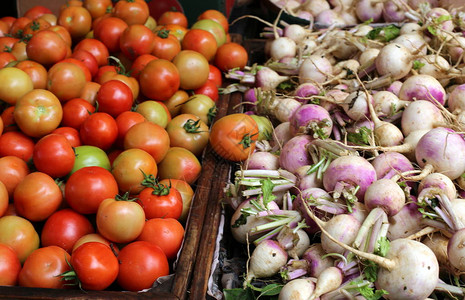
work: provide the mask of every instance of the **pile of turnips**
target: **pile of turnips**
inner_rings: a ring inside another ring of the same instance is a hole
[[[276,21],[265,29],[267,61],[261,65],[256,64],[229,71],[226,76],[236,82],[226,88],[225,92],[240,91],[244,93],[242,121],[256,118],[258,126],[242,130],[243,139],[240,144],[246,157],[233,160],[240,163],[240,167],[225,188],[227,199],[234,212],[229,223],[233,238],[250,250],[245,273],[241,279],[243,285],[223,290],[226,299],[247,295],[273,296],[282,299],[462,299],[464,295],[465,254],[464,249],[465,225],[465,142],[463,134],[465,127],[465,103],[463,13],[433,1],[422,3],[385,1],[378,4],[401,3],[406,10],[401,23],[380,25],[367,22],[350,27],[329,26],[321,29]]]

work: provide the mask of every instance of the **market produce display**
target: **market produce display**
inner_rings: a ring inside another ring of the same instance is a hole
[[[190,27],[185,15],[178,11],[157,12],[157,19],[151,16],[148,4],[142,0],[67,0],[56,16],[45,6],[35,6],[18,18],[9,16],[0,20],[0,285],[84,291],[79,297],[86,297],[88,291],[148,291],[160,278],[176,273],[175,265],[185,240],[196,183],[202,172],[203,160],[217,109],[218,91],[223,81],[221,69],[246,66],[247,54],[241,45],[231,42],[226,16],[215,10],[205,10]],[[229,59],[241,50],[240,62]],[[221,48],[222,57],[216,57],[216,51]],[[48,297],[56,295],[50,290]]]
[[[307,24],[291,24],[278,18],[273,22],[261,20],[266,26],[263,33],[265,61],[227,71],[226,77],[235,82],[225,88],[225,92],[243,92],[243,118],[227,116],[213,123],[210,139],[217,154],[238,164],[224,194],[230,216],[225,232],[230,232],[239,250],[221,249],[224,262],[218,291],[210,289],[212,295],[229,299],[458,299],[464,298],[463,257],[463,197],[465,169],[465,149],[463,111],[464,70],[463,9],[457,3],[408,1],[279,1],[286,5],[284,12],[292,12],[291,3],[297,8],[325,3],[334,15],[322,22],[321,14],[313,16]],[[215,146],[214,132],[226,127],[222,121],[232,127],[223,135],[237,146],[225,149]],[[385,16],[388,5],[395,5],[402,18],[393,22]],[[251,126],[250,116],[267,117],[271,126]],[[342,13],[350,14],[355,22],[341,23]],[[231,253],[242,253],[242,258],[231,257]],[[260,19],[256,16],[243,16],[237,23],[246,18]],[[374,14],[359,17],[361,11]],[[232,265],[242,261],[242,268]],[[374,7],[380,6],[375,17]]]

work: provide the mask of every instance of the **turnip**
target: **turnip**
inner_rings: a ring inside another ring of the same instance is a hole
[[[305,259],[308,263],[308,275],[312,277],[317,277],[326,269],[334,265],[334,259],[326,253],[324,249],[322,248],[321,243],[313,243],[304,253],[301,258]]]
[[[352,120],[357,121],[361,119],[366,119],[369,114],[369,109],[366,101],[374,101],[372,95],[368,95],[361,91],[357,91],[349,94],[341,105],[346,113]],[[367,99],[368,96],[368,100]]]
[[[440,82],[442,86],[448,85],[452,78],[454,74],[458,74],[461,72],[456,69],[451,67],[451,66],[447,60],[441,56],[437,55],[428,55],[418,59],[420,66],[418,69],[418,74],[429,75],[435,78]]]
[[[443,174],[439,173],[431,173],[422,179],[418,187],[418,193],[421,193],[422,190],[426,188],[432,188],[430,187],[438,188],[450,199],[455,199],[457,195],[457,191],[455,186],[452,180],[448,177]]]
[[[394,216],[401,210],[405,203],[405,196],[404,192],[400,186],[394,181],[390,179],[385,178],[383,179],[379,179],[371,184],[367,189],[364,198],[364,202],[367,208],[372,209],[376,207],[380,207],[386,212],[388,216]]]
[[[447,254],[449,261],[450,265],[455,268],[460,272],[465,271],[465,263],[464,259],[465,253],[465,228],[462,228],[454,233],[449,240],[447,248]]]
[[[387,22],[400,22],[404,20],[405,18],[405,11],[402,6],[401,6],[397,3],[401,1],[395,0],[389,0],[385,2],[384,1],[383,14],[383,19]]]
[[[290,140],[293,136],[290,132],[290,123],[288,122],[282,122],[274,128],[272,136],[273,140],[273,144],[274,148],[278,148],[279,149],[283,147],[285,143]]]
[[[429,247],[435,254],[442,271],[449,272],[450,268],[450,264],[447,251],[449,242],[449,238],[438,232],[431,234],[431,236],[427,236],[422,239],[422,243]]]
[[[300,102],[306,103],[310,97],[314,95],[319,95],[320,91],[319,87],[315,84],[311,83],[302,83],[304,84],[300,84],[294,91],[294,94],[297,100],[302,101]]]
[[[415,169],[409,159],[402,154],[398,152],[387,151],[375,157],[371,162],[376,172],[378,179],[390,179],[395,175],[401,173],[413,170]]]
[[[312,162],[310,157],[307,151],[307,145],[314,139],[310,136],[306,135],[300,135],[292,138],[284,145],[281,151],[279,158],[279,162],[281,167],[287,170],[292,173],[296,171],[299,167],[311,164]]]
[[[397,80],[402,78],[406,76],[410,71],[413,65],[413,57],[411,53],[408,48],[403,45],[396,43],[390,43],[382,47],[379,54],[375,61],[376,69],[380,75],[389,77],[392,80]]]
[[[315,285],[312,279],[306,278],[297,278],[286,283],[280,291],[278,299],[281,300],[287,300],[291,299],[298,300],[307,300],[312,295],[314,291]]]
[[[300,190],[302,191],[309,188],[315,188],[322,187],[322,179],[317,177],[318,172],[309,172],[309,171],[312,167],[312,165],[306,165],[301,167],[300,167],[296,170],[294,174],[297,176],[297,182],[296,187]]]
[[[322,27],[341,26],[345,25],[345,21],[344,20],[339,13],[339,12],[334,9],[326,9],[318,14],[315,19],[315,23]]]
[[[330,4],[325,0],[307,0],[301,5],[301,9],[302,9],[309,12],[314,16],[316,16],[323,11],[326,10],[330,9]]]
[[[302,40],[309,34],[308,29],[307,29],[302,26],[298,24],[289,24],[284,28],[283,32],[283,36],[289,38],[295,42],[297,44]]]
[[[351,215],[345,214],[340,214],[333,217],[327,222],[320,221],[319,225],[322,225],[324,228],[323,232],[321,236],[321,244],[326,253],[336,253],[343,254],[345,250],[340,244],[352,244],[355,240],[361,225],[359,221]],[[329,235],[334,238],[339,242],[337,243],[327,235]]]
[[[380,117],[391,117],[400,111],[411,102],[400,100],[394,93],[387,91],[379,91],[373,95],[373,103],[376,114]]]
[[[404,100],[410,101],[415,100],[428,100],[434,103],[438,103],[444,105],[446,101],[446,92],[444,88],[438,80],[433,77],[429,75],[415,75],[406,79],[403,84],[399,92],[399,99]]]
[[[387,88],[386,91],[387,91],[391,92],[397,96],[398,96],[400,89],[402,85],[402,81],[396,80],[397,81],[393,81]]]
[[[263,90],[272,90],[276,89],[279,84],[289,79],[289,77],[278,74],[277,72],[270,68],[266,67],[262,67],[256,72],[255,79],[255,87],[259,87]]]
[[[419,130],[427,130],[435,128],[435,127],[444,126],[446,123],[445,119],[439,108],[431,102],[424,100],[417,100],[410,103],[404,110],[402,115],[401,124],[402,131],[405,136],[409,135],[411,132]]]
[[[383,6],[383,2],[374,1],[370,0],[358,0],[355,9],[357,17],[362,21],[366,21],[371,19],[373,22],[377,22],[381,19],[382,15]]]
[[[322,271],[318,277],[318,279],[314,291],[310,296],[309,300],[313,300],[322,295],[337,289],[342,283],[343,279],[343,275],[340,269],[336,267],[329,267]]]
[[[426,225],[422,225],[423,216],[418,210],[417,204],[412,202],[405,205],[403,207],[397,214],[389,218],[389,223],[390,225],[388,231],[387,236],[389,240],[393,240],[401,238],[406,238],[416,233],[422,229]]]
[[[448,101],[448,110],[453,113],[456,114],[461,113],[459,112],[465,111],[465,84],[461,84],[454,88],[452,92],[449,94]]]
[[[422,54],[426,55],[427,51],[427,46],[426,48],[427,43],[424,38],[422,34],[418,32],[411,32],[413,33],[408,33],[400,35],[391,42],[396,43],[404,46],[408,49],[412,55]],[[412,56],[413,60],[414,56]]]
[[[288,258],[287,252],[279,245],[279,243],[273,240],[264,240],[256,246],[251,255],[248,263],[248,267],[246,279],[244,282],[244,288],[255,278],[261,278],[270,277],[278,273],[281,268],[286,265]]]
[[[245,168],[248,169],[274,170],[277,170],[279,167],[279,157],[276,155],[269,152],[258,151],[253,153],[252,153],[245,163]]]
[[[287,252],[289,256],[297,260],[308,248],[310,244],[310,240],[307,233],[302,229],[298,225],[295,229],[288,226],[284,226],[280,231],[276,238],[276,239],[283,249]]]
[[[292,39],[286,36],[282,37],[280,37],[276,39],[271,43],[270,50],[270,55],[273,60],[279,60],[285,57],[292,57],[296,56],[297,52],[297,47],[296,42]]]
[[[328,59],[323,56],[312,55],[305,59],[300,67],[299,72],[299,82],[302,83],[310,82],[311,83],[320,83],[324,82],[328,80],[332,74],[332,64]]]
[[[308,135],[314,138],[319,138],[324,139],[329,137],[332,131],[333,123],[330,115],[328,111],[322,107],[318,105],[312,104],[306,104],[299,107],[290,118],[290,128],[291,134],[295,135],[302,134]]]

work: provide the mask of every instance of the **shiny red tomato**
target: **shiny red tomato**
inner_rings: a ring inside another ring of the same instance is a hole
[[[46,219],[59,208],[63,200],[63,195],[61,190],[52,177],[42,172],[34,172],[25,176],[23,180],[19,183],[13,193],[13,197],[15,208],[18,214],[19,215],[24,217],[31,221],[42,221]]]
[[[81,50],[85,50],[89,52],[96,58],[99,67],[100,66],[107,65],[108,61],[109,51],[106,45],[101,41],[97,39],[93,38],[87,38],[82,40],[78,43],[76,45],[74,48],[74,52]]]
[[[82,61],[72,57],[68,57],[59,62],[60,63],[67,62],[72,63],[78,66],[83,72],[85,76],[86,81],[91,81],[92,77],[92,75],[89,69],[88,68]]]
[[[168,259],[172,259],[176,258],[177,253],[181,247],[184,237],[184,228],[180,222],[176,219],[172,218],[154,218],[146,221],[145,225],[142,232],[138,238],[138,240],[146,241],[156,245],[160,247],[166,255]]]
[[[84,214],[91,214],[96,213],[101,202],[105,199],[114,197],[118,192],[118,184],[110,171],[98,166],[82,167],[72,174],[67,180],[65,188],[65,199],[69,206],[77,212]]]
[[[202,94],[208,96],[215,102],[217,102],[219,98],[219,93],[218,88],[215,82],[211,80],[207,80],[204,85],[194,90],[194,93],[197,94]]]
[[[5,244],[9,246],[16,252],[17,256],[22,264],[26,259],[35,249],[39,248],[39,235],[30,221],[24,218],[17,216],[12,215],[8,215],[0,218],[0,244]]]
[[[67,282],[61,280],[59,275],[70,270],[68,263],[70,260],[70,256],[63,248],[56,246],[42,246],[41,248],[37,249],[28,256],[19,274],[19,285],[25,287],[49,288],[58,289],[62,289],[66,287]]]
[[[118,127],[118,137],[116,143],[116,144],[122,148],[124,145],[124,138],[127,132],[133,125],[146,121],[145,117],[139,113],[138,112],[130,111],[126,111],[117,116],[116,118],[116,122]]]
[[[48,30],[52,31],[59,35],[65,42],[65,44],[69,47],[73,46],[72,45],[72,39],[70,34],[68,30],[64,27],[60,25],[55,25],[50,27],[49,26]],[[70,47],[69,49],[71,49]]]
[[[0,68],[2,68],[6,66],[10,63],[17,60],[17,58],[12,53],[8,52],[0,52]]]
[[[178,219],[181,215],[183,207],[182,206],[182,196],[177,190],[169,185],[161,184],[160,183],[151,181],[148,179],[144,181],[145,188],[137,195],[138,202],[142,207],[145,213],[147,219],[158,218],[171,218]]]
[[[215,66],[210,64],[209,67],[210,71],[209,72],[208,80],[214,81],[217,87],[221,87],[222,85],[222,74],[220,70]]]
[[[46,221],[42,229],[41,236],[41,242],[42,246],[58,246],[66,251],[70,254],[76,241],[83,236],[87,234],[94,233],[94,229],[90,221],[83,215],[71,209],[62,209],[52,214]]]
[[[170,179],[165,179],[158,181],[161,183],[170,185],[175,188],[179,191],[182,197],[183,205],[183,211],[180,218],[178,220],[181,222],[185,223],[186,220],[189,212],[192,200],[194,195],[194,191],[190,184],[183,180],[168,178]]]
[[[43,65],[49,66],[65,58],[68,53],[69,47],[63,39],[55,32],[51,30],[43,30],[33,35],[27,44],[26,49],[27,56],[31,59]]]
[[[199,161],[195,155],[187,149],[179,147],[171,147],[168,151],[163,160],[158,164],[159,168],[159,179],[169,179],[171,178],[183,180],[190,184],[194,183],[200,175],[201,170],[201,166]]]
[[[48,71],[47,89],[56,95],[60,101],[65,102],[71,99],[79,97],[81,92],[85,85],[86,81],[86,75],[83,70],[83,68],[88,68],[84,64],[77,60],[73,59],[75,62],[59,62],[51,67]],[[76,62],[82,63],[82,69]],[[89,78],[90,76],[90,71],[87,69]]]
[[[218,22],[223,28],[226,33],[228,33],[229,28],[229,24],[228,20],[225,15],[221,12],[217,10],[210,9],[204,11],[198,16],[198,20],[207,19],[209,19]]]
[[[188,26],[188,22],[187,17],[182,13],[183,12],[170,10],[171,11],[166,11],[162,13],[160,17],[157,20],[157,24],[160,25],[175,24],[180,25],[187,28]]]
[[[92,104],[85,100],[80,98],[75,98],[65,102],[62,108],[63,110],[63,116],[62,120],[61,125],[71,127],[77,129],[79,129],[84,121],[95,111],[95,107]]]
[[[84,145],[88,145],[95,146],[103,150],[108,150],[113,145],[116,140],[118,134],[118,130],[116,122],[114,118],[110,115],[106,113],[102,112],[98,112],[90,115],[81,125],[80,130],[79,128],[81,141]]]
[[[115,255],[112,251],[111,248],[104,244],[97,242],[91,242],[80,245],[72,254],[70,262],[75,272],[77,277],[81,284],[82,289],[87,290],[103,290],[110,286],[117,278],[119,270],[119,262]]]
[[[23,16],[31,19],[32,20],[36,19],[45,14],[51,14],[52,12],[48,7],[40,5],[34,5],[34,6],[27,10],[23,15]]]
[[[5,185],[8,195],[8,197],[12,199],[13,193],[17,185],[23,180],[26,175],[30,173],[29,167],[24,160],[18,157],[14,156],[5,156],[0,158],[0,181]]]
[[[148,18],[150,14],[148,6],[145,0],[119,0],[114,6],[114,10],[113,12],[116,17],[121,19],[125,21],[128,25],[139,24],[144,24]]]
[[[47,76],[48,74],[46,68],[42,65],[34,61],[30,60],[24,60],[15,65],[15,67],[20,69],[27,73],[30,77],[33,83],[34,90],[35,89],[46,89],[47,83]]]
[[[120,261],[120,268],[117,280],[118,284],[125,290],[136,291],[146,289],[151,287],[157,278],[168,275],[169,273],[169,265],[166,256],[161,249],[157,246],[148,242],[142,241],[136,241],[125,246],[120,252],[117,259]]]
[[[47,29],[51,27],[51,24],[43,18],[38,18],[40,19],[34,19],[30,22],[23,28],[22,35],[25,36],[31,36],[42,30]]]
[[[145,66],[151,61],[158,58],[156,56],[149,54],[145,54],[138,56],[133,62],[131,69],[130,76],[133,77],[138,80],[140,75],[140,73]]]
[[[28,162],[32,157],[34,145],[32,138],[18,131],[9,131],[11,132],[6,132],[0,135],[0,157],[13,156],[17,157],[23,160],[23,161]]]
[[[155,33],[154,38],[154,44],[152,54],[158,58],[165,59],[171,61],[181,50],[181,44],[177,38],[174,35],[170,34],[168,30],[160,30]]]
[[[71,57],[76,59],[80,61],[86,66],[89,71],[91,75],[91,77],[95,76],[98,70],[98,64],[97,60],[94,55],[92,55],[89,51],[81,49],[81,50],[74,51],[71,56]]]
[[[63,136],[67,139],[72,148],[76,147],[81,146],[81,143],[79,133],[75,128],[63,126],[64,127],[59,127],[53,131],[52,130],[52,134],[58,134]]]
[[[21,269],[21,264],[19,260],[15,251],[9,246],[5,244],[0,244],[0,286],[13,286],[17,284],[19,273]]]
[[[94,28],[94,37],[99,40],[107,47],[108,51],[113,53],[119,51],[120,49],[119,39],[124,31],[128,26],[126,22],[119,18],[115,17],[108,17],[99,22]]]
[[[120,48],[122,53],[128,58],[132,60],[143,54],[150,54],[154,46],[154,35],[152,31],[143,24],[133,24],[124,30],[120,38]]]
[[[32,19],[22,16],[24,17],[18,17],[12,24],[9,31],[10,35],[14,37],[21,38],[24,36],[22,34],[24,27],[32,21]]]
[[[83,2],[83,6],[89,11],[93,19],[102,16],[112,10],[113,4],[111,0],[84,0]]]
[[[101,85],[100,89],[97,95],[97,100],[99,107],[99,111],[107,113],[115,118],[122,113],[130,110],[134,102],[132,90],[131,91],[130,87],[121,81],[117,80],[110,80],[105,82]]]
[[[68,174],[73,168],[75,160],[75,154],[71,145],[65,136],[57,134],[48,134],[40,139],[34,146],[33,157],[33,162],[37,170],[46,174],[54,178],[62,177]]]
[[[60,11],[60,13],[58,17],[57,24],[62,26],[66,28],[69,32],[73,40],[77,40],[85,36],[91,29],[92,23],[92,17],[89,11],[84,7],[74,6],[70,6]]]
[[[167,152],[169,148],[170,141],[169,136],[165,129],[158,125],[147,121],[136,124],[130,128],[126,133],[124,140],[124,149],[132,149],[136,148],[141,149],[145,151],[151,155],[158,164],[162,159],[163,159]]]
[[[218,48],[215,58],[215,65],[221,70],[225,72],[231,69],[236,68],[243,69],[248,61],[248,53],[242,45],[232,42],[228,42],[230,43],[226,43]]]
[[[216,53],[217,49],[217,43],[215,37],[209,32],[205,30],[199,29],[192,29],[187,32],[182,41],[182,50],[191,50],[196,51],[202,54],[208,61],[212,61]]]
[[[180,78],[178,70],[174,64],[167,60],[161,59],[153,60],[148,63],[141,72],[139,80],[142,93],[147,97],[151,99],[164,101],[169,99],[180,87]]]

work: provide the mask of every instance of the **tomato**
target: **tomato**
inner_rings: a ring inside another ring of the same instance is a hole
[[[154,158],[147,152],[141,149],[133,148],[135,149],[129,149],[122,152],[117,156],[112,165],[112,173],[118,184],[119,190],[124,193],[129,192],[132,194],[138,194],[144,187],[140,184],[144,178],[144,174],[147,175],[157,176],[157,165]]]
[[[9,156],[14,156],[19,158],[27,162],[32,158],[32,156],[34,145],[34,141],[28,136],[18,131],[9,131],[11,132],[6,132],[0,135],[0,157]]]
[[[4,216],[0,218],[0,244],[5,244],[11,247],[16,253],[21,263],[23,263],[26,259],[35,249],[39,248],[39,236],[34,227],[30,221],[24,218],[17,216]]]
[[[255,142],[257,141],[259,132],[258,130],[258,126],[254,119],[247,115],[241,113],[237,113],[222,117],[213,124],[210,134],[210,142],[215,152],[222,157],[229,160],[237,162],[246,160],[255,148]]]
[[[195,115],[199,117],[203,122],[207,124],[211,124],[216,115],[217,109],[215,103],[211,98],[206,95],[200,94],[196,94],[187,100],[181,107],[181,113],[186,113]]]
[[[84,87],[87,80],[84,71],[77,64],[69,62],[59,62],[51,67],[48,71],[47,89],[56,95],[60,101],[65,102],[71,99],[79,97],[81,92]]]
[[[89,214],[96,213],[101,202],[107,198],[114,198],[117,193],[118,195],[118,185],[112,174],[107,170],[101,167],[95,166],[90,166],[88,167],[83,167],[72,174],[67,180],[65,188],[65,199],[69,206],[77,212],[83,214]]]
[[[30,172],[28,166],[24,160],[18,157],[14,156],[5,156],[0,158],[0,181],[5,185],[8,195],[12,200],[13,192],[16,187],[24,178]]]
[[[107,64],[108,63],[107,59],[109,55],[109,51],[106,45],[101,41],[97,39],[91,38],[87,38],[82,40],[78,43],[76,45],[74,48],[74,52],[81,50],[85,50],[89,52],[95,57],[97,61],[99,66],[102,66]]]
[[[110,80],[105,82],[101,85],[100,89],[97,95],[97,100],[99,107],[99,111],[107,113],[115,118],[120,114],[131,109],[133,102],[133,97],[132,90],[124,83],[118,80]]]
[[[68,30],[64,27],[60,25],[56,25],[49,27],[47,30],[54,32],[60,37],[61,37],[67,46],[70,47],[72,46],[72,38]]]
[[[68,53],[69,47],[66,43],[55,31],[49,30],[43,30],[33,35],[27,44],[26,48],[26,52],[29,59],[33,60],[41,64],[48,66],[53,64],[65,58]]]
[[[126,134],[124,140],[124,149],[130,149],[137,148],[145,151],[151,155],[158,164],[164,157],[168,151],[170,142],[168,134],[164,128],[158,125],[147,121],[136,124],[129,129]]]
[[[5,36],[9,34],[10,25],[8,23],[1,20],[0,21],[0,37],[1,37]]]
[[[207,96],[213,100],[215,102],[217,102],[219,98],[219,92],[216,83],[211,80],[207,80],[204,85],[194,90],[194,93],[197,94],[202,94]]]
[[[162,101],[167,100],[180,88],[180,76],[177,68],[174,64],[167,60],[161,59],[153,60],[148,63],[141,72],[139,80],[142,93],[148,98]]]
[[[155,59],[157,59],[157,57],[153,55],[149,54],[142,54],[135,59],[131,67],[130,76],[133,77],[138,80],[140,75],[141,70],[146,66],[146,64]]]
[[[174,24],[180,25],[187,28],[188,26],[188,22],[187,18],[182,12],[178,11],[174,11],[170,10],[171,11],[166,11],[162,13],[160,17],[157,20],[157,24],[161,25]]]
[[[109,170],[111,169],[111,167],[107,154],[101,149],[97,147],[88,145],[83,145],[81,146],[75,147],[74,152],[75,150],[76,156],[75,163],[73,168],[70,174],[72,174],[78,170],[84,167],[97,166]]]
[[[0,118],[2,119],[3,127],[3,133],[11,131],[19,131],[19,129],[16,125],[16,123],[14,119],[14,112],[15,106],[10,106],[6,108],[5,108],[3,112],[1,113]]]
[[[0,182],[0,217],[4,215],[6,212],[8,208],[9,202],[9,197],[7,188],[3,182],[1,180]]]
[[[191,29],[200,29],[205,30],[209,32],[214,36],[217,43],[217,47],[219,47],[225,43],[226,41],[226,33],[222,25],[215,21],[210,19],[203,19],[196,21],[191,27]]]
[[[92,75],[89,69],[88,68],[82,61],[72,57],[68,57],[60,61],[59,63],[63,63],[65,62],[74,64],[78,66],[83,72],[85,76],[86,81],[91,81],[92,79]]]
[[[163,250],[168,259],[172,259],[176,258],[176,256],[182,244],[184,236],[184,229],[182,225],[178,220],[171,218],[154,218],[146,221],[145,225],[142,232],[138,238],[138,240],[145,241],[149,242],[158,246]]]
[[[50,9],[44,6],[40,5],[34,5],[34,6],[28,9],[23,15],[23,16],[31,19],[32,20],[36,19],[45,14],[51,14],[52,12]]]
[[[13,23],[10,28],[10,32],[9,30],[10,35],[14,37],[21,38],[24,36],[22,34],[24,27],[32,21],[30,18],[26,17],[18,17]]]
[[[179,72],[180,78],[180,88],[187,90],[192,89],[196,89],[203,85],[207,81],[209,72],[209,65],[207,59],[201,54],[195,51],[189,50],[182,50],[173,60],[174,65],[176,66]]]
[[[17,256],[15,251],[9,246],[5,244],[0,244],[0,286],[13,286],[17,284],[19,273],[21,270],[21,264]]]
[[[144,26],[145,26],[151,30],[153,32],[155,30],[156,26],[157,26],[156,21],[150,14],[149,16],[144,24]]]
[[[96,104],[97,95],[101,85],[99,83],[93,82],[86,82],[86,83],[79,97],[85,100],[91,104],[94,105]]]
[[[48,134],[39,140],[34,147],[33,156],[33,162],[37,170],[46,174],[54,178],[62,177],[68,174],[73,168],[75,160],[75,154],[73,149],[68,140],[63,135],[55,134]]]
[[[70,262],[81,284],[82,289],[87,290],[103,290],[110,286],[117,278],[119,270],[119,264],[118,260],[112,251],[111,248],[104,244],[97,242],[91,242],[80,245],[72,254]]]
[[[90,242],[99,242],[104,244],[110,247],[116,255],[120,252],[117,246],[112,242],[102,236],[101,234],[97,233],[90,233],[85,235],[84,235],[75,242],[71,252],[73,252],[80,246],[85,243]]]
[[[177,189],[180,193],[182,197],[183,207],[182,213],[180,217],[178,220],[184,223],[187,219],[191,204],[194,195],[194,191],[192,188],[186,181],[178,179],[164,179],[159,181],[160,183],[165,184],[169,184],[173,187]]]
[[[176,189],[167,184],[161,184],[151,178],[147,178],[144,181],[145,188],[137,195],[138,202],[144,211],[147,219],[158,218],[171,218],[178,219],[181,215],[183,207],[182,206],[182,196]]]
[[[0,137],[3,132],[4,127],[3,120],[4,119],[0,118]]]
[[[0,69],[5,67],[10,63],[17,60],[16,56],[9,52],[0,52]]]
[[[46,68],[42,65],[34,61],[30,60],[24,60],[15,65],[15,67],[22,70],[28,74],[31,79],[33,83],[33,88],[36,89],[46,89],[47,81],[47,76],[48,74]]]
[[[55,212],[46,220],[41,233],[41,241],[42,247],[51,246],[57,246],[65,250],[66,252],[71,253],[74,245],[78,239],[87,234],[94,233],[94,229],[90,221],[83,215],[71,209],[63,209]]]
[[[144,0],[119,0],[114,6],[114,12],[115,17],[119,18],[125,21],[128,25],[139,24],[144,24],[149,16],[150,14],[148,6]]]
[[[0,38],[0,51],[3,52],[9,52],[16,42],[18,42],[20,39],[9,36],[3,36],[1,37]]]
[[[38,19],[42,19],[46,21],[52,25],[50,26],[55,26],[57,23],[57,16],[55,14],[51,13],[46,13],[48,14],[44,14],[37,18]]]
[[[147,121],[151,122],[165,128],[168,123],[171,119],[171,117],[167,108],[162,102],[150,100],[146,100],[136,106],[136,110],[135,111],[139,113],[145,117]]]
[[[171,147],[168,151],[163,160],[158,164],[159,170],[158,174],[160,179],[170,179],[170,178],[183,180],[190,184],[194,183],[200,175],[201,170],[201,166],[199,161],[195,155],[187,149],[179,147]]]
[[[107,113],[103,112],[98,112],[90,115],[81,125],[79,131],[81,140],[84,145],[88,145],[95,146],[103,150],[108,150],[113,144],[115,142],[118,135],[118,130],[117,125],[115,120],[112,116]]]
[[[266,116],[254,115],[250,115],[250,117],[256,121],[259,130],[258,141],[266,140],[270,140],[273,136],[273,126],[271,122]]]
[[[221,12],[217,10],[211,9],[203,11],[198,17],[198,20],[207,19],[209,19],[218,22],[223,27],[225,32],[227,33],[229,29],[229,24],[228,20],[225,15]]]
[[[166,106],[171,116],[174,117],[180,113],[181,109],[181,105],[185,103],[189,98],[189,96],[187,92],[183,90],[179,90],[175,92],[175,94],[166,101],[163,102]]]
[[[149,54],[152,52],[154,45],[154,35],[152,31],[143,24],[133,24],[126,28],[123,32],[120,38],[120,48],[122,53],[128,58],[132,60],[143,54]]]
[[[151,53],[158,58],[165,59],[171,61],[181,50],[181,44],[177,38],[174,35],[170,34],[168,30],[160,30],[155,33],[154,36],[153,49]]]
[[[170,31],[168,32],[173,35],[177,38],[180,43],[183,39],[188,30],[186,27],[176,24],[166,24],[168,25],[157,26],[157,27],[155,30],[155,31],[164,30]]]
[[[0,20],[8,24],[8,26],[10,29],[12,25],[16,19],[16,17],[10,16],[3,16],[5,17],[1,17]]]
[[[180,114],[171,120],[168,124],[166,130],[169,134],[171,147],[182,147],[187,149],[197,156],[200,156],[208,143],[209,137],[209,129],[207,125],[196,116],[191,114]]]
[[[161,249],[157,246],[148,242],[142,241],[136,241],[125,246],[120,252],[118,256],[120,263],[120,268],[117,280],[118,284],[125,290],[134,291],[138,291],[152,287],[157,278],[168,275],[169,273],[169,265],[166,256]]]
[[[125,29],[128,27],[128,24],[121,19],[116,17],[108,17],[99,22],[94,29],[94,34],[95,38],[101,41],[107,48],[109,52],[116,52],[120,50],[119,41],[120,38]]]
[[[26,48],[27,43],[24,41],[21,40],[14,44],[14,45],[12,49],[10,54],[11,54],[15,57],[17,61],[23,61],[28,59]]]
[[[17,124],[24,133],[32,137],[41,137],[49,133],[58,127],[62,119],[62,115],[63,113],[61,104],[58,98],[50,91],[39,89],[34,89],[24,95],[17,101],[14,112],[14,117]]]
[[[88,10],[92,17],[92,19],[95,19],[111,11],[113,4],[111,0],[84,0],[83,2],[83,6]]]
[[[99,233],[104,237],[111,241],[118,243],[127,243],[136,239],[141,233],[145,223],[145,214],[143,209],[138,203],[126,198],[117,196],[116,198],[108,198],[101,202],[96,215],[96,222]]]
[[[41,172],[34,172],[25,176],[25,177],[17,186],[13,193],[13,197],[15,208],[18,214],[19,215],[24,217],[31,221],[42,221],[49,217],[54,212],[58,209],[62,202],[63,198],[62,192],[51,176]]]
[[[77,129],[79,129],[83,122],[95,111],[95,107],[87,101],[83,99],[79,98],[75,98],[65,102],[62,108],[63,110],[63,117],[61,123],[62,126],[68,126]]]
[[[92,17],[90,13],[86,8],[82,7],[74,6],[70,6],[60,11],[58,18],[57,23],[67,29],[74,40],[84,37],[91,29],[92,23]]]
[[[133,97],[134,100],[138,98],[139,92],[140,87],[138,82],[135,78],[128,76],[124,73],[125,68],[123,66],[120,72],[117,67],[114,71],[110,70],[101,74],[101,75],[99,79],[100,84],[102,84],[110,80],[117,80],[122,82],[126,84],[131,90]],[[119,60],[117,61],[121,63]],[[99,76],[99,74],[96,75]]]
[[[126,111],[117,116],[115,120],[116,121],[118,128],[118,137],[116,142],[118,146],[124,147],[123,146],[124,142],[124,138],[127,132],[133,125],[146,121],[145,117],[139,113],[138,112],[130,111]]]
[[[19,274],[19,285],[25,287],[49,288],[60,289],[65,288],[67,283],[61,279],[59,275],[70,270],[68,263],[70,260],[70,256],[63,248],[56,246],[48,246],[37,249],[28,256]]]
[[[76,147],[81,146],[81,142],[80,140],[79,133],[75,128],[63,126],[52,131],[52,134],[58,134],[63,136],[67,139],[72,148]]]
[[[217,45],[215,37],[209,32],[205,30],[199,29],[192,29],[187,32],[182,41],[182,50],[192,50],[201,53],[209,62],[213,59],[216,53],[217,49]]]
[[[225,72],[231,69],[236,68],[243,69],[247,63],[248,59],[248,55],[247,52],[243,46],[237,43],[231,42],[226,43],[218,48],[215,58],[215,65],[221,70]]]
[[[48,28],[51,27],[51,24],[47,21],[44,19],[33,19],[32,21],[27,24],[26,25],[23,29],[22,34],[24,36],[31,36],[40,31]]]
[[[82,50],[80,50],[74,51],[71,56],[71,57],[80,61],[86,66],[90,73],[92,77],[96,75],[98,70],[98,63],[96,59],[89,51],[80,49]]]
[[[14,105],[20,97],[31,91],[34,88],[32,80],[27,73],[17,68],[11,67],[7,67],[0,69],[0,82],[2,83],[0,86],[0,99],[8,103],[9,104]]]

